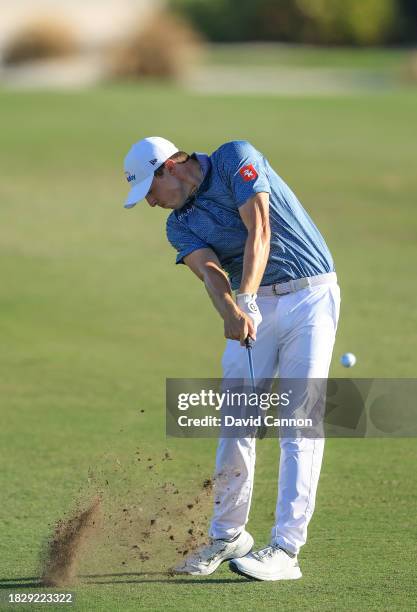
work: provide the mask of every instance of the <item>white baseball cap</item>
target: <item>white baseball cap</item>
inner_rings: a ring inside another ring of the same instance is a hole
[[[125,202],[124,207],[131,208],[146,196],[151,186],[154,176],[154,172],[170,157],[175,153],[178,152],[178,148],[171,142],[161,137],[148,137],[133,144],[125,158],[124,163],[124,170],[126,178],[131,187],[128,197]]]

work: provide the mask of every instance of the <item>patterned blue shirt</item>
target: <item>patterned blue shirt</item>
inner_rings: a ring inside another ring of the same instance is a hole
[[[167,219],[167,237],[178,253],[176,263],[183,263],[184,257],[196,250],[210,247],[217,255],[223,268],[229,275],[232,289],[237,289],[241,282],[245,244],[248,232],[239,214],[239,207],[258,192],[269,192],[269,211],[271,235],[269,256],[261,286],[334,271],[332,257],[321,234],[292,191],[271,167],[267,159],[247,141],[234,141],[223,144],[210,156],[194,152],[193,157],[199,161],[203,171],[204,178],[196,193],[186,201],[183,207],[172,212]]]

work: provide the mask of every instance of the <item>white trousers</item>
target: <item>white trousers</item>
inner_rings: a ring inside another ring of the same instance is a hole
[[[257,301],[263,320],[258,330],[253,349],[253,356],[256,378],[300,378],[327,378],[333,349],[340,307],[340,290],[336,282],[312,287],[281,296],[259,297]],[[307,528],[313,513],[324,448],[324,439],[294,438],[281,438],[280,443],[281,448],[275,523],[272,529],[271,544],[277,545],[297,554],[307,538]],[[216,485],[214,511],[209,534],[214,538],[231,538],[244,528],[248,520],[253,487],[255,460],[255,438],[219,438],[216,460]],[[236,341],[228,340],[222,362],[224,378],[248,379],[248,364],[246,350]]]

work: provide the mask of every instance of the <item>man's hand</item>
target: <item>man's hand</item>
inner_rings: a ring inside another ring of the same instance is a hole
[[[227,339],[238,340],[243,347],[245,345],[245,341],[248,336],[255,340],[256,338],[256,330],[252,318],[238,307],[236,304],[234,309],[227,312],[224,317],[224,334]]]
[[[255,341],[257,329],[262,321],[262,316],[256,302],[257,294],[242,293],[236,295],[236,301],[237,305],[241,311],[251,319],[253,326],[254,334],[249,334]]]

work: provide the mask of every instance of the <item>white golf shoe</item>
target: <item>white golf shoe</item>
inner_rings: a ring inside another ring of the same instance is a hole
[[[183,564],[174,568],[174,573],[179,574],[204,575],[210,575],[217,569],[220,564],[227,560],[243,557],[251,551],[254,543],[252,536],[247,531],[242,531],[234,540],[230,541],[219,539],[211,539],[209,544],[201,548],[184,560]]]
[[[242,558],[232,560],[229,565],[230,569],[236,573],[249,578],[266,581],[289,580],[302,578],[302,574],[297,561],[297,556],[290,556],[287,552],[280,548],[272,546],[267,546],[266,548],[250,554]]]

